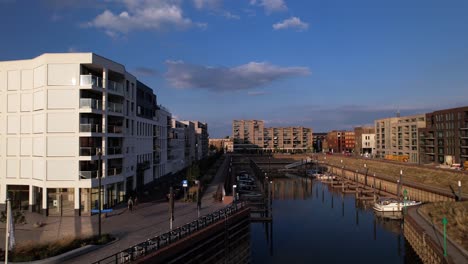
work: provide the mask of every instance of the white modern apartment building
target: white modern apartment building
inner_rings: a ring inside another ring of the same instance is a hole
[[[98,172],[102,171],[102,207],[110,207],[117,203],[125,201],[126,195],[130,195],[142,185],[166,174],[168,121],[171,115],[165,108],[157,107],[155,96],[120,64],[92,53],[66,53],[64,54],[44,54],[33,59],[0,62],[0,201],[5,201],[7,197],[13,199],[13,205],[49,215],[89,215],[92,209],[97,209],[98,193]],[[143,98],[149,99],[140,105],[137,93],[140,89],[147,93]]]
[[[362,149],[361,153],[367,156],[375,152],[376,145],[375,144],[375,133],[371,133],[373,134],[362,134],[361,139],[361,143]]]

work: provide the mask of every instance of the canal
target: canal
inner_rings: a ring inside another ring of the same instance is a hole
[[[273,201],[272,205],[273,221],[269,223],[251,223],[251,259],[253,264],[268,263],[413,263],[422,263],[408,243],[404,240],[402,221],[374,215],[371,202],[357,202],[353,194],[343,195],[339,192],[332,189],[326,184],[319,181],[294,177],[277,179],[273,180]]]

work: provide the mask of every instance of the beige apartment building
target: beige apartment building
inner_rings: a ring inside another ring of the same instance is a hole
[[[414,163],[419,163],[419,136],[418,129],[426,127],[426,117],[424,113],[419,115],[401,117],[395,117],[380,119],[375,121],[376,145],[376,157],[391,159]]]
[[[164,111],[161,118],[152,90],[141,83],[120,64],[92,53],[67,53],[63,54],[45,54],[29,60],[8,61],[0,62],[0,201],[5,201],[7,196],[12,199],[15,207],[57,216],[74,215],[89,215],[93,209],[98,209],[98,173],[102,171],[102,207],[111,207],[117,203],[125,201],[126,195],[131,195],[138,187],[152,181],[154,177],[166,174],[166,144],[157,137],[168,132],[166,119],[171,115]],[[137,102],[137,90],[145,95],[146,101]]]
[[[279,127],[265,128],[263,120],[233,120],[233,132],[232,136],[235,150],[251,150],[276,151],[292,152],[299,151],[312,151],[313,143],[313,136],[311,128],[297,127]]]

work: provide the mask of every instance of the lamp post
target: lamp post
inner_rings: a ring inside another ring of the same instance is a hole
[[[403,172],[401,168],[400,172],[400,176],[398,182],[398,198],[400,198],[401,186],[402,182],[402,178]]]
[[[236,201],[236,191],[237,185],[234,184],[232,187],[233,199],[233,203],[237,202]]]
[[[462,201],[462,197],[461,186],[461,181],[458,181],[458,189],[459,195],[458,200],[461,201]]]
[[[374,196],[374,202],[376,202],[376,175],[374,172],[373,177],[373,182]]]
[[[102,166],[101,162],[102,158],[102,154],[101,149],[98,149],[98,236],[101,237],[101,195],[101,186],[102,170]]]
[[[364,165],[365,170],[366,168],[365,179],[365,186],[367,186],[367,182],[368,170],[366,162]]]

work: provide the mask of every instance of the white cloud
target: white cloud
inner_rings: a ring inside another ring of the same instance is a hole
[[[118,14],[107,9],[84,26],[99,28],[104,30],[106,34],[112,37],[116,37],[120,34],[125,34],[135,30],[152,30],[161,31],[173,28],[181,29],[193,26],[198,26],[203,27],[203,24],[193,23],[189,18],[184,17],[180,2],[176,0],[144,0],[140,1],[122,0],[125,8],[126,9]]]
[[[277,80],[291,77],[308,75],[311,71],[306,67],[282,67],[263,62],[250,62],[246,64],[231,68],[225,67],[213,67],[200,65],[190,64],[180,61],[165,61],[168,68],[165,76],[169,83],[176,88],[196,88],[205,89],[213,91],[223,91],[246,90],[268,85]]]
[[[231,12],[227,11],[223,13],[223,16],[228,19],[232,19],[239,20],[240,18],[240,16],[238,15],[232,14]]]
[[[193,0],[193,2],[196,8],[199,9],[205,9],[203,8],[211,9],[215,9],[219,8],[222,4],[222,0]]]
[[[273,24],[272,28],[276,30],[289,29],[296,29],[300,31],[307,30],[309,26],[308,23],[303,22],[297,17],[291,17],[291,18],[283,20],[283,21]]]
[[[288,9],[284,1],[285,0],[250,0],[250,4],[253,5],[258,5],[263,7],[266,13],[270,14],[274,12],[286,11]]]

